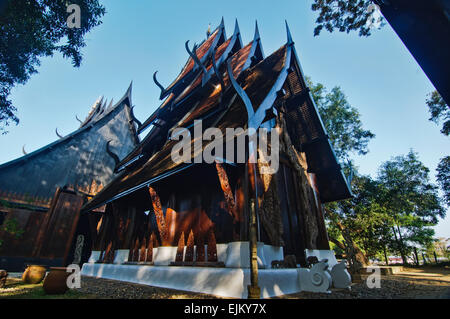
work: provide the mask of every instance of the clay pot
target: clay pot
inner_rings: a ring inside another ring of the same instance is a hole
[[[64,294],[68,290],[67,283],[67,278],[71,274],[67,272],[67,268],[63,267],[51,267],[49,273],[45,279],[43,284],[43,288],[46,294],[53,294],[51,295],[60,294]]]
[[[28,265],[22,276],[22,281],[28,284],[39,284],[44,278],[47,270],[45,266],[39,265]]]

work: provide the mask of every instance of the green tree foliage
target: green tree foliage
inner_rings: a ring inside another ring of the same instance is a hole
[[[437,91],[432,91],[434,92],[430,93],[426,101],[430,114],[429,120],[435,122],[433,123],[440,124],[442,121],[442,126],[441,133],[449,137],[450,134],[450,108],[445,102]],[[437,169],[437,180],[444,194],[445,199],[448,206],[450,206],[450,156],[446,156],[440,160]]]
[[[444,193],[444,197],[448,206],[450,207],[450,156],[447,156],[442,159],[441,159],[437,169],[438,174],[437,175],[437,180],[441,189]]]
[[[367,23],[372,17],[372,14],[368,7],[374,3],[370,0],[314,0],[311,9],[319,12],[319,16],[316,21],[317,26],[314,31],[315,36],[319,35],[324,28],[329,32],[333,32],[335,29],[341,32],[359,31],[359,36],[370,36],[371,30]]]
[[[382,164],[376,179],[358,174],[350,161],[352,154],[365,155],[368,151],[368,143],[375,135],[369,131],[364,129],[357,109],[351,106],[340,88],[336,87],[329,91],[321,84],[314,84],[307,78],[308,83],[322,119],[338,158],[341,162],[348,161],[343,167],[347,177],[352,170],[354,176],[351,186],[354,197],[337,203],[330,203],[325,206],[330,241],[346,253],[351,266],[357,268],[366,263],[371,258],[382,256],[386,259],[389,252],[399,253],[406,262],[414,246],[429,246],[433,239],[434,231],[431,227],[438,223],[438,218],[446,216],[435,185],[429,181],[429,169],[420,162],[416,153],[412,151],[406,155],[396,157]],[[442,168],[441,180],[448,180],[449,174],[447,161],[447,171]]]
[[[100,19],[105,13],[105,8],[96,0],[39,0],[18,1],[14,0],[5,0],[0,2],[0,130],[4,132],[6,126],[20,122],[16,115],[16,108],[8,98],[13,87],[18,84],[25,84],[33,73],[37,73],[37,68],[40,64],[40,57],[51,56],[57,51],[71,60],[74,67],[79,67],[82,60],[81,48],[85,46],[84,36],[94,27],[101,23]],[[80,7],[81,19],[80,28],[68,28],[67,20],[71,13],[66,11],[69,4],[76,4]]]
[[[445,102],[441,96],[437,91],[433,91],[433,92],[429,94],[426,103],[428,107],[431,116],[429,120],[434,122],[437,124],[443,123],[443,126],[440,132],[448,137],[450,134],[450,108]]]
[[[329,236],[332,242],[339,246],[343,247],[347,254],[351,266],[355,270],[363,265],[368,263],[368,258],[373,258],[381,252],[385,251],[389,245],[392,221],[390,217],[383,208],[379,204],[380,184],[369,176],[360,175],[356,173],[352,182],[352,191],[354,195],[351,199],[334,203],[327,204],[327,209],[329,220]],[[335,240],[340,237],[343,239],[341,244]]]
[[[315,101],[327,132],[329,136],[337,157],[342,161],[348,161],[352,152],[362,156],[368,153],[368,142],[376,136],[368,130],[363,129],[363,127],[358,110],[350,105],[345,95],[340,87],[335,87],[329,92],[321,83],[313,84],[308,78],[307,80],[313,97]]]
[[[354,169],[350,160],[351,154],[365,155],[368,151],[368,142],[376,136],[368,130],[363,129],[363,125],[358,110],[350,105],[344,93],[339,87],[335,87],[329,92],[321,83],[313,84],[310,79],[307,79],[308,84],[336,154],[340,162],[346,162],[343,167],[347,176],[351,174]],[[350,200],[326,205],[330,238],[333,244],[345,252],[352,267],[355,270],[368,262],[366,255],[360,250],[361,242],[358,242],[358,238],[362,238],[356,230],[369,229],[368,224],[375,222],[364,218],[371,218],[370,214],[361,215],[357,212],[362,209],[364,205],[356,205],[357,202],[370,201],[366,197],[369,193],[362,193],[363,185],[368,187],[371,183],[370,178],[356,176],[357,186],[356,194],[361,194]]]
[[[445,217],[445,212],[438,194],[438,188],[429,181],[429,169],[422,164],[415,152],[411,151],[406,155],[396,157],[382,164],[379,170],[378,179],[381,186],[380,191],[380,198],[379,202],[393,221],[392,230],[394,237],[393,248],[400,252],[404,262],[407,263],[406,256],[411,253],[413,245],[428,245],[433,241],[434,230],[430,227],[437,225],[439,216],[441,218]]]

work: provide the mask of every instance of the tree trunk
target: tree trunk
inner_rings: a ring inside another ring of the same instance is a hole
[[[354,273],[358,273],[361,268],[368,265],[368,259],[358,246],[354,242],[348,229],[344,226],[335,213],[327,209],[325,211],[337,221],[337,225],[342,234],[344,240],[343,244],[336,240],[330,238],[330,240],[341,248],[345,250],[347,255],[347,259],[349,262],[351,271]]]
[[[386,266],[389,266],[389,261],[387,255],[386,245],[383,246],[385,260]]]
[[[419,260],[418,256],[417,249],[418,248],[414,247],[414,251],[416,263],[417,266],[419,266]]]
[[[399,235],[400,243],[400,251],[403,262],[404,265],[408,264],[405,252],[405,248],[403,240],[400,229],[401,228],[397,225],[396,224]]]
[[[327,236],[329,236],[329,240],[337,246],[343,250],[347,250],[346,249],[345,245],[329,235]]]
[[[351,260],[352,266],[351,268],[353,272],[359,272],[359,270],[368,264],[368,260],[365,255],[354,242],[347,228],[346,229],[340,221],[337,224],[344,238],[346,249],[348,256]]]

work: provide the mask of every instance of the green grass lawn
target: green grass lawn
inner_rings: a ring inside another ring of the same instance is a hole
[[[94,299],[95,296],[84,294],[75,290],[68,290],[65,294],[61,295],[48,295],[44,292],[43,287],[43,283],[37,284],[27,284],[22,282],[21,279],[13,278],[8,278],[5,289],[0,288],[0,299]]]

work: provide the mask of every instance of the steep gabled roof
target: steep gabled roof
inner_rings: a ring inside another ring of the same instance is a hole
[[[199,58],[200,62],[204,63],[209,57],[212,53],[215,48],[222,43],[226,37],[225,30],[224,22],[223,17],[220,24],[213,32],[196,50],[197,57]],[[174,91],[174,89],[180,85],[183,85],[183,80],[191,73],[197,71],[199,66],[195,64],[194,60],[190,57],[180,73],[177,77],[161,94],[161,98],[163,98]]]
[[[254,38],[249,44],[242,48],[242,41],[237,20],[236,20],[234,32],[232,36],[215,51],[215,60],[218,68],[222,67],[230,57],[233,70],[233,74],[237,77],[254,63],[263,59],[264,55],[262,47],[257,23],[256,22]],[[200,72],[197,76],[190,84],[186,86],[186,89],[177,96],[172,92],[163,103],[142,125],[138,131],[142,131],[157,119],[160,115],[170,112],[169,106],[176,108],[181,104],[191,101],[185,101],[191,97],[193,92],[202,91],[205,97],[196,106],[184,114],[176,126],[182,126],[196,118],[201,116],[211,110],[215,104],[210,103],[220,91],[216,89],[211,90],[211,87],[202,88],[201,84],[205,76],[204,72]],[[128,163],[133,163],[142,153],[144,146],[151,142],[158,134],[158,128],[154,128],[131,153],[126,156],[118,166],[119,169],[123,168]],[[215,77],[211,59],[208,63],[206,68],[208,72],[205,78],[217,80]],[[224,75],[225,82],[228,84],[228,76]]]
[[[35,151],[9,162],[0,165],[0,197],[4,200],[8,200],[27,197],[33,199],[44,198],[52,198],[57,186],[76,185],[84,188],[92,184],[92,180],[104,185],[111,180],[114,165],[114,161],[106,151],[106,142],[111,141],[114,151],[118,156],[122,157],[129,153],[139,142],[130,106],[132,86],[130,86],[125,95],[113,106],[106,107],[106,103],[101,99],[97,100],[86,119],[77,130]]]
[[[171,151],[178,141],[168,139],[160,133],[166,134],[177,127],[191,128],[194,119],[203,119],[203,129],[213,125],[224,133],[227,128],[248,127],[258,128],[266,119],[267,110],[286,104],[287,128],[296,148],[306,154],[309,172],[314,173],[314,184],[323,202],[349,198],[351,194],[347,181],[341,170],[313,99],[306,85],[290,32],[286,22],[287,34],[287,43],[268,57],[264,58],[257,25],[253,41],[235,53],[226,63],[227,74],[223,75],[223,68],[219,71],[219,65],[209,77],[212,66],[208,69],[201,65],[197,77],[193,79],[190,85],[197,88],[197,95],[184,93],[184,99],[174,94],[172,101],[178,100],[177,106],[172,110],[166,110],[171,117],[165,116],[165,120],[174,122],[162,130],[158,127],[154,128],[136,150],[132,152],[133,156],[126,156],[130,163],[138,158],[139,164],[128,166],[94,198],[84,206],[83,210],[90,210],[134,192],[170,175],[190,167],[195,164],[175,163],[171,157]],[[162,137],[165,141],[158,150],[147,157],[142,154],[143,149],[155,139]],[[201,143],[191,142],[191,159],[195,158],[209,142]],[[231,41],[218,48],[224,53],[231,45]],[[189,85],[184,88],[189,91]]]
[[[155,154],[142,165],[137,166],[129,171],[123,171],[93,199],[84,206],[83,210],[90,210],[118,198],[126,195],[148,185],[152,180],[166,174],[170,174],[183,169],[189,165],[172,162],[171,151],[177,141],[168,140],[161,150]],[[264,95],[268,93],[283,67],[286,49],[285,45],[267,58],[246,71],[241,77],[240,81],[247,84],[245,86],[250,98],[256,105],[260,102],[260,95]],[[224,103],[228,107],[222,113],[217,115],[214,125],[225,133],[226,128],[231,128],[244,127],[247,121],[245,117],[241,115],[245,112],[245,106],[240,99],[236,98],[236,95],[230,91]],[[207,143],[202,144],[201,150],[195,147],[197,146],[192,140],[192,158],[202,151]]]
[[[161,98],[166,97],[165,101],[157,109],[142,125],[138,130],[141,132],[151,125],[160,115],[175,104],[179,104],[181,100],[194,91],[198,86],[204,76],[202,68],[197,65],[191,56],[180,74],[168,88],[164,89],[161,93]],[[223,18],[220,25],[207,40],[203,42],[197,50],[197,56],[202,64],[206,64],[209,71],[211,67],[211,61],[210,57],[215,53],[215,57],[221,64],[225,54],[227,55],[238,45],[240,49],[242,42],[237,21],[234,34],[227,41],[222,42],[220,38],[225,37],[225,28]],[[177,90],[173,89],[177,86]]]

